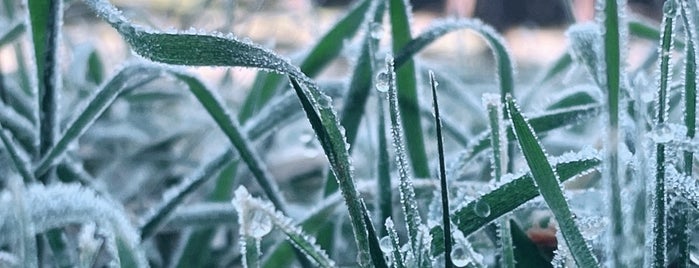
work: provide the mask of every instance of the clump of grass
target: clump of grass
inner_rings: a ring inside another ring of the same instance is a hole
[[[84,73],[74,75],[60,72],[63,0],[28,1],[23,16],[11,1],[5,1],[0,44],[18,55],[17,73],[0,73],[0,141],[0,204],[8,209],[0,210],[0,263],[2,267],[74,266],[173,267],[242,266],[246,267],[339,266],[382,267],[546,267],[558,265],[629,267],[691,265],[693,218],[699,203],[699,188],[694,174],[696,143],[696,2],[681,0],[666,0],[660,29],[628,18],[625,1],[600,0],[597,23],[571,26],[567,33],[571,49],[531,82],[535,91],[515,83],[516,67],[503,38],[491,27],[477,20],[440,20],[417,36],[411,36],[411,10],[406,0],[359,1],[298,61],[291,61],[271,50],[231,34],[201,31],[161,31],[134,23],[107,0],[83,0],[96,16],[113,28],[138,57],[104,77],[105,65],[94,50],[74,54]],[[418,53],[443,36],[464,29],[477,33],[491,48],[496,64],[487,90],[497,94],[454,93],[474,85],[460,84],[451,71],[428,72]],[[298,142],[277,139],[295,124],[311,130],[328,164],[298,178],[321,182],[312,189],[290,186],[268,162],[270,142],[289,148]],[[261,70],[240,106],[232,105],[216,88],[179,65],[252,68]],[[625,55],[630,35],[655,41],[658,47],[637,70],[627,70]],[[354,64],[345,74],[350,82],[335,89],[314,79],[330,62],[341,57],[351,57]],[[485,123],[458,120],[461,108],[482,112]],[[554,96],[541,112],[525,105],[543,94]],[[343,53],[344,42],[358,36],[359,54]],[[428,90],[432,94],[434,118],[420,96]],[[293,201],[293,195],[310,195],[316,205]],[[32,52],[25,61],[21,39],[29,40]],[[657,84],[642,83],[643,78],[657,74]],[[459,103],[455,108],[437,101],[449,98]],[[483,108],[464,98],[484,98]],[[390,50],[380,40],[390,36]],[[650,92],[656,92],[654,101],[644,97]],[[437,89],[440,78],[449,81]],[[435,121],[434,129],[422,119]],[[429,83],[420,81],[428,73]]]

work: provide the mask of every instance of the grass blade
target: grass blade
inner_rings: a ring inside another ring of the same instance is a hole
[[[404,144],[408,141],[403,139],[402,116],[399,107],[399,98],[396,87],[395,82],[396,77],[393,71],[393,60],[387,59],[388,89],[388,97],[391,125],[391,131],[400,181],[399,185],[400,199],[408,232],[410,247],[414,255],[412,256],[419,256],[419,241],[415,240],[418,238],[418,228],[421,223],[421,219],[419,214],[410,172],[410,166],[408,158],[405,154],[405,149]]]
[[[368,212],[366,205],[362,202],[365,211],[364,216],[364,221],[367,228],[369,239],[369,251],[371,255],[370,257],[373,267],[388,268],[387,264],[382,251],[379,244],[379,239],[375,231],[374,226]],[[360,261],[361,261],[362,256],[360,256]]]
[[[300,64],[301,71],[310,77],[316,76],[325,66],[339,55],[344,46],[344,40],[349,39],[358,31],[368,13],[371,9],[371,4],[376,1],[367,0],[363,0],[358,3],[326,33],[310,51]],[[239,119],[243,123],[247,120],[258,107],[264,107],[267,102],[275,93],[285,80],[283,76],[278,74],[264,73],[259,73],[248,96],[244,102],[239,113]]]
[[[444,148],[443,142],[442,129],[436,90],[437,84],[435,80],[434,73],[430,71],[429,74],[430,82],[432,93],[436,131],[438,148],[440,191],[441,195],[442,215],[443,235],[445,263],[446,268],[453,266],[451,258],[452,246],[452,238],[450,214],[449,203],[449,198],[446,171]]]
[[[652,267],[665,267],[667,259],[666,251],[667,243],[667,193],[665,185],[666,157],[665,145],[662,141],[656,144],[655,183],[655,187],[652,202],[653,219],[652,256]],[[662,32],[660,43],[660,53],[659,74],[657,101],[657,113],[655,119],[655,124],[654,131],[660,131],[668,119],[668,93],[669,81],[671,76],[670,61],[671,52],[673,45],[673,30],[675,23],[674,18],[679,8],[675,1],[667,1],[663,6],[664,16],[661,24]]]
[[[30,121],[26,120],[23,116],[19,115],[16,111],[8,107],[0,102],[0,124],[2,124],[4,128],[12,133],[14,137],[16,137],[19,143],[29,152],[33,149],[38,142],[34,126]]]
[[[395,83],[398,89],[400,111],[403,115],[401,119],[404,126],[403,130],[405,134],[410,163],[412,163],[413,175],[417,177],[428,177],[430,173],[424,144],[423,133],[418,106],[414,105],[418,103],[416,70],[414,62],[409,57],[404,62],[396,66],[396,70]],[[389,17],[391,25],[393,51],[399,51],[410,42],[411,38],[410,20],[411,10],[408,1],[404,0],[389,0]]]
[[[0,33],[0,48],[7,44],[8,44],[14,41],[22,35],[26,29],[26,26],[24,22],[20,21],[14,23],[5,30],[4,32]]]
[[[28,184],[35,181],[35,178],[31,172],[29,164],[26,161],[15,146],[15,144],[2,125],[0,123],[0,138],[12,161],[15,167],[23,179],[25,184]]]
[[[583,267],[600,267],[596,259],[576,225],[574,217],[569,208],[559,183],[558,174],[548,162],[546,154],[540,144],[531,127],[522,115],[512,98],[508,96],[506,105],[518,142],[528,164],[530,171],[539,191],[553,213],[559,224],[562,233],[569,247],[577,265]]]
[[[132,65],[121,70],[111,79],[99,89],[87,103],[87,104],[68,125],[65,131],[54,146],[50,148],[34,169],[34,174],[38,177],[46,173],[60,158],[65,152],[73,141],[77,140],[112,103],[120,93],[130,88],[134,85],[140,85],[145,82],[153,80],[156,76],[160,74],[160,69],[153,66],[141,65]]]
[[[285,204],[276,184],[276,180],[272,176],[264,163],[255,151],[254,147],[245,134],[240,130],[241,128],[236,121],[227,110],[223,102],[212,90],[207,87],[198,79],[189,75],[177,72],[171,73],[180,80],[186,83],[193,94],[205,108],[239,153],[240,157],[246,164],[267,196],[275,207],[281,211],[285,211]]]
[[[380,219],[384,220],[392,217],[393,213],[393,196],[391,182],[391,167],[389,157],[389,147],[386,136],[387,134],[386,128],[385,107],[384,100],[378,99],[378,128],[377,128],[378,144],[377,179],[377,184],[379,191],[378,203]],[[381,228],[381,233],[384,237],[387,233],[386,228]]]
[[[399,238],[397,233],[394,227],[394,223],[390,217],[385,220],[385,225],[389,238],[391,241],[392,247],[393,267],[398,268],[405,268],[406,266],[403,255],[401,250],[401,246],[399,242]]]

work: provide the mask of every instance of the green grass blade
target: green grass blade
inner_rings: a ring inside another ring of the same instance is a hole
[[[364,216],[364,221],[367,228],[369,239],[369,245],[370,259],[373,265],[373,267],[388,268],[388,266],[384,257],[383,253],[379,244],[379,239],[376,232],[372,221],[369,215],[366,205],[362,202],[365,211]],[[363,258],[362,256],[357,258]]]
[[[452,218],[458,229],[466,236],[471,234],[497,219],[501,216],[509,213],[528,201],[536,197],[540,194],[530,173],[518,177],[483,195],[477,200],[471,202],[454,212]],[[598,168],[601,162],[598,158],[587,156],[580,156],[555,165],[560,177],[560,182],[564,182],[579,175],[584,174]],[[477,202],[484,202],[488,204],[490,208],[490,213],[486,218],[476,214],[475,207]],[[432,250],[434,255],[444,252],[441,243],[438,245],[433,244],[436,250]],[[441,227],[431,229],[431,233],[442,232]],[[565,160],[569,157],[563,157]]]
[[[414,105],[418,102],[416,69],[415,64],[412,59],[408,58],[396,68],[396,76],[395,80],[398,90],[400,110],[402,115],[402,119],[407,146],[407,150],[412,167],[414,176],[419,177],[427,177],[430,175],[427,157],[426,155],[420,116],[418,106]],[[392,47],[394,51],[399,51],[411,41],[410,16],[412,15],[409,3],[405,0],[389,0],[389,17],[391,25]]]
[[[445,267],[448,268],[454,265],[451,259],[452,245],[452,238],[450,214],[449,199],[447,180],[446,173],[446,169],[442,129],[437,96],[437,83],[435,80],[434,73],[430,71],[429,75],[432,92],[437,141],[438,147],[439,169],[439,175],[441,199],[442,211],[443,239],[444,245]]]
[[[243,262],[243,267],[248,268],[260,268],[260,258],[261,254],[260,243],[260,239],[255,238],[250,236],[241,234],[240,249],[241,247],[241,254],[243,257],[242,264]]]
[[[630,34],[636,37],[653,41],[657,41],[661,39],[661,34],[659,30],[658,31],[658,26],[652,25],[646,22],[638,20],[632,20],[628,22],[629,31],[629,35]],[[680,49],[685,47],[685,43],[684,40],[679,40],[675,37],[675,48]]]
[[[369,255],[368,248],[368,236],[366,228],[364,224],[365,210],[362,209],[361,200],[353,179],[352,168],[351,162],[345,140],[338,122],[334,113],[331,108],[330,101],[327,97],[312,87],[302,88],[293,77],[291,81],[310,122],[324,150],[326,155],[330,162],[332,170],[337,181],[347,206],[359,254],[365,255]]]
[[[211,178],[233,159],[233,152],[227,149],[227,152],[204,165],[195,171],[174,190],[168,191],[176,191],[171,195],[166,195],[165,200],[149,215],[146,218],[140,229],[141,233],[141,240],[145,240],[155,235],[172,213],[185,199],[189,195],[196,190]]]
[[[371,4],[376,1],[367,0],[361,0],[322,37],[304,58],[299,66],[302,72],[311,77],[315,76],[329,63],[339,55],[344,46],[344,40],[349,39],[358,31],[363,22],[365,17],[371,9]],[[275,93],[285,80],[283,76],[278,74],[264,73],[258,73],[250,93],[244,102],[239,113],[239,119],[244,123],[258,107],[263,107]]]
[[[685,38],[687,45],[685,49],[684,87],[684,123],[687,130],[687,138],[691,140],[695,137],[696,131],[696,108],[697,94],[696,90],[697,82],[697,61],[696,57],[697,51],[696,42],[696,29],[693,21],[696,10],[691,9],[687,1],[682,1],[681,4],[682,11],[681,16],[685,31]],[[690,213],[687,206],[683,204],[679,204],[680,209],[679,218],[677,221],[678,227],[676,227],[684,233],[679,235],[678,247],[679,249],[679,267],[684,268],[689,266],[691,229],[689,226]],[[692,176],[693,163],[694,159],[693,153],[689,151],[684,151],[684,166],[683,171],[685,176]]]
[[[236,120],[231,116],[222,100],[212,90],[207,87],[198,79],[189,75],[177,72],[172,72],[173,75],[188,85],[189,89],[204,107],[227,137],[239,153],[240,157],[246,164],[258,183],[272,203],[281,211],[285,211],[286,206],[284,201],[274,179],[264,163],[257,154],[250,140],[242,131]]]
[[[391,169],[389,151],[389,147],[386,136],[387,134],[386,127],[385,108],[385,104],[383,100],[378,101],[378,125],[377,129],[378,143],[377,180],[377,184],[379,191],[378,203],[379,211],[379,218],[385,220],[393,216],[393,195],[391,183]],[[381,229],[381,235],[384,236],[388,233],[384,225]]]
[[[469,139],[457,125],[456,120],[452,119],[446,114],[441,114],[441,121],[444,132],[453,138],[456,142],[465,147],[469,146]],[[424,105],[420,105],[420,110],[421,116],[425,119],[433,120],[433,114],[432,110]]]
[[[78,112],[76,117],[69,123],[67,128],[60,137],[55,145],[49,149],[45,155],[37,165],[34,170],[35,176],[39,177],[49,170],[61,157],[65,152],[70,144],[79,138],[94,122],[113,102],[120,93],[141,83],[152,80],[161,73],[159,68],[153,66],[139,65],[132,65],[122,69],[96,92],[83,109]]]
[[[420,215],[418,209],[411,177],[409,160],[405,153],[404,143],[408,141],[403,139],[402,115],[399,106],[399,98],[395,83],[396,75],[393,71],[393,61],[387,59],[388,89],[388,98],[391,126],[391,131],[396,158],[400,183],[399,182],[400,201],[405,218],[409,239],[410,247],[414,255],[412,256],[419,256],[418,242],[418,227],[421,223]]]
[[[40,134],[40,153],[43,157],[55,143],[59,129],[58,114],[58,100],[62,82],[60,74],[60,66],[58,60],[58,54],[61,37],[61,29],[63,17],[63,0],[51,0],[47,2],[42,0],[28,0],[27,5],[29,12],[29,16],[34,47],[34,56],[36,67],[36,77],[38,84],[38,102],[40,122],[39,126]]]
[[[604,0],[603,9],[599,11],[602,20],[602,37],[604,46],[603,65],[596,73],[602,77],[599,81],[604,81],[601,86],[606,95],[606,109],[608,114],[607,131],[605,140],[606,156],[606,167],[603,175],[608,193],[610,205],[609,214],[611,223],[610,229],[612,240],[607,246],[608,255],[612,258],[612,267],[621,267],[622,263],[620,258],[623,251],[623,245],[620,238],[623,234],[623,226],[621,206],[620,181],[622,164],[619,159],[618,150],[620,139],[619,127],[621,82],[622,69],[621,48],[622,42],[620,30],[620,16],[624,11],[619,8],[617,0]]]
[[[541,146],[530,125],[522,115],[512,98],[508,97],[506,106],[519,144],[538,189],[547,204],[553,213],[560,227],[560,229],[569,247],[577,265],[581,267],[599,267],[597,260],[591,251],[575,222],[574,217],[568,206],[566,199],[559,184],[558,174],[548,162],[546,154]]]
[[[488,123],[490,131],[490,137],[492,152],[491,160],[494,178],[497,184],[501,181],[503,174],[503,169],[507,166],[506,149],[507,140],[505,136],[505,129],[503,111],[503,106],[498,95],[484,95],[483,100],[488,116]],[[497,224],[499,236],[499,243],[502,248],[501,263],[502,267],[515,268],[515,261],[509,220],[506,216],[499,219]]]
[[[497,72],[497,76],[501,94],[504,102],[504,94],[513,94],[514,86],[514,66],[510,54],[505,45],[504,39],[491,27],[478,20],[441,20],[436,22],[427,30],[403,46],[393,49],[400,52],[396,54],[396,66],[402,66],[405,62],[409,62],[414,55],[425,47],[444,35],[457,30],[468,29],[474,31],[484,38],[486,42],[491,48],[496,60]]]
[[[668,204],[667,199],[667,193],[665,185],[665,173],[667,164],[665,159],[666,153],[664,143],[660,142],[656,143],[655,185],[652,202],[653,212],[652,267],[665,267],[667,260],[667,209]],[[657,104],[657,113],[655,119],[655,131],[663,126],[668,119],[668,112],[669,108],[668,97],[668,89],[671,76],[670,60],[673,44],[673,30],[675,23],[674,19],[679,9],[678,4],[674,1],[666,1],[663,7],[664,15],[661,25],[662,31],[660,43],[659,79],[658,83]]]
[[[571,55],[569,53],[565,53],[558,57],[552,65],[546,69],[532,85],[531,88],[538,88],[560,74],[570,66],[573,62]]]
[[[15,144],[12,139],[8,132],[7,133],[2,124],[0,124],[0,138],[14,165],[16,169],[22,177],[26,185],[36,180],[30,170],[30,166],[15,146]]]
[[[537,244],[531,241],[527,234],[521,230],[521,228],[514,220],[510,219],[509,221],[511,228],[511,232],[514,248],[514,252],[518,267],[530,267],[553,268],[550,261],[545,259],[541,254]]]
[[[29,152],[33,149],[38,141],[38,137],[36,135],[35,128],[33,124],[20,115],[14,110],[8,107],[0,102],[0,122],[6,130],[10,131],[13,135],[24,148]]]
[[[600,105],[592,104],[594,105],[585,105],[572,107],[550,111],[541,115],[535,116],[531,116],[530,123],[535,132],[540,133],[579,123],[584,120],[593,118],[598,115],[601,111]],[[476,156],[490,147],[490,135],[488,130],[478,135],[476,141],[475,139],[460,157],[459,162],[459,167],[465,165]],[[509,141],[513,141],[515,137],[511,127],[507,127],[507,137]]]
[[[12,42],[13,42],[23,34],[26,29],[26,25],[23,21],[18,21],[9,26],[4,32],[0,33],[0,48]]]

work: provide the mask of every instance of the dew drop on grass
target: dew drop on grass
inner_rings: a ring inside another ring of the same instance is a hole
[[[357,255],[357,262],[360,267],[364,267],[368,266],[371,262],[371,260],[369,254],[366,252],[359,252]]]
[[[462,245],[456,244],[452,249],[452,251],[450,255],[452,260],[452,263],[457,267],[463,267],[467,266],[470,262],[469,262],[466,250]]]
[[[376,77],[376,89],[380,92],[384,93],[388,91],[389,89],[390,81],[390,77],[388,73],[381,71]]]
[[[381,251],[385,253],[390,253],[393,249],[393,245],[390,237],[389,236],[385,236],[380,239],[379,244]]]
[[[383,35],[383,31],[384,33],[383,27],[381,24],[381,23],[376,22],[372,22],[370,25],[370,31],[371,37],[375,39],[380,39]]]
[[[675,0],[669,0],[665,2],[663,6],[663,13],[666,15],[664,16],[673,17],[677,14],[677,5]]]
[[[246,231],[245,229],[246,234],[259,239],[269,233],[272,229],[272,223],[270,217],[261,211],[255,210],[248,210],[246,214],[245,213]]]
[[[477,216],[484,218],[489,216],[491,212],[491,209],[489,205],[485,200],[481,199],[477,200],[474,206],[474,211]]]
[[[673,132],[671,128],[668,124],[664,123],[658,125],[651,131],[650,135],[650,139],[658,143],[666,143],[673,139]]]

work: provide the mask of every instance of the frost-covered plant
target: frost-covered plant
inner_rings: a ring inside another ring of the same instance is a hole
[[[135,23],[107,0],[83,0],[84,4],[119,34],[137,56],[106,77],[99,53],[88,47],[67,47],[75,57],[69,72],[61,73],[64,0],[26,0],[23,5],[7,0],[2,9],[0,44],[17,54],[17,72],[0,74],[0,243],[0,267],[76,266],[169,267],[324,267],[347,266],[374,267],[568,267],[689,266],[692,262],[694,215],[699,203],[699,185],[693,174],[696,124],[696,41],[697,3],[689,0],[666,0],[660,30],[641,22],[629,20],[624,0],[598,0],[598,21],[568,28],[569,51],[532,83],[516,85],[515,64],[502,37],[493,28],[477,20],[442,19],[416,37],[411,34],[411,10],[406,0],[359,0],[305,55],[293,60],[233,34],[200,30],[162,31]],[[478,91],[447,67],[422,62],[416,54],[446,34],[465,29],[475,32],[491,47],[495,61],[495,84]],[[284,148],[297,145],[278,137],[298,126],[315,134],[319,149],[311,138],[303,139],[305,150],[322,150],[328,164],[297,178],[320,181],[324,187],[297,187],[285,182],[284,171],[268,163],[273,142]],[[242,105],[234,105],[216,88],[180,66],[244,67],[260,70]],[[347,56],[353,64],[342,87],[320,82],[314,78],[334,59]],[[632,70],[625,64],[631,35],[658,43],[640,67]],[[302,194],[316,206],[292,199]],[[530,104],[548,94],[550,103]],[[352,42],[354,36],[359,49],[344,48]],[[423,96],[432,95],[432,110]],[[486,123],[463,120],[472,117],[482,119]],[[481,114],[466,116],[460,109]],[[437,96],[451,100],[440,103]]]

